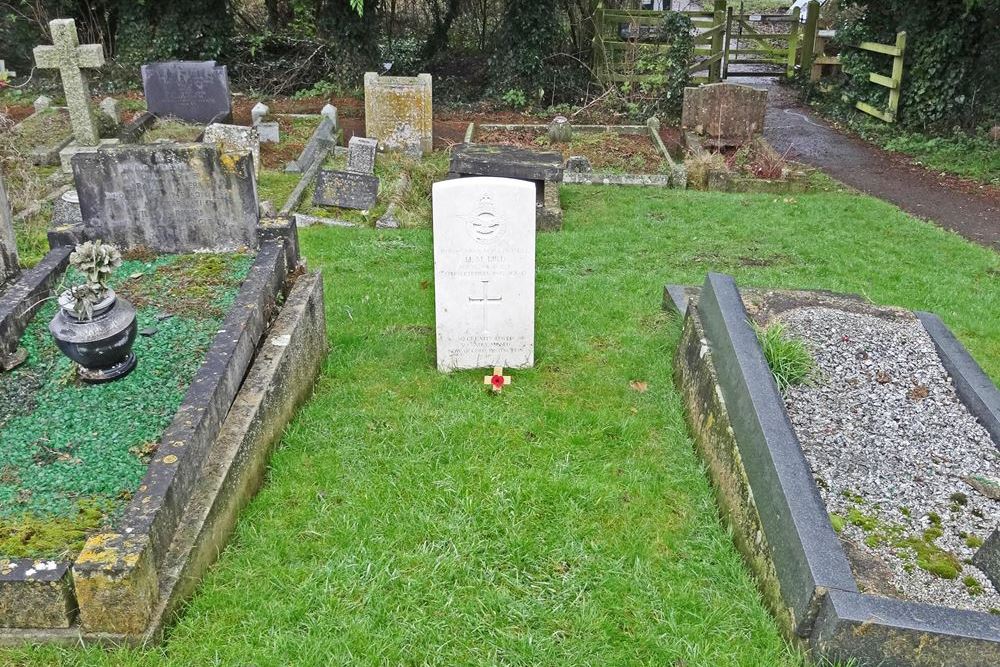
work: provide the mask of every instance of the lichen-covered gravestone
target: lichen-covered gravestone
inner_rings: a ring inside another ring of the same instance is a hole
[[[353,172],[365,174],[373,174],[376,160],[377,140],[354,136],[349,141],[348,148],[349,152],[347,170]]]
[[[148,112],[160,117],[171,117],[195,123],[226,122],[231,116],[231,96],[226,66],[219,66],[213,61],[178,61],[146,64],[141,69]]]
[[[17,252],[16,241],[13,229],[11,212],[5,188],[2,171],[0,173],[0,286],[19,273],[19,261]]]
[[[177,145],[121,146],[78,155],[73,160],[73,170],[83,221],[83,237],[111,242],[125,248],[140,247],[163,253],[177,253],[204,250],[230,251],[245,247],[256,247],[259,209],[252,158],[247,153],[236,156],[221,155],[216,147],[202,144]]]
[[[704,144],[717,147],[740,145],[763,133],[768,91],[737,84],[723,82],[693,87],[685,87],[682,114],[682,127],[705,137]]]
[[[366,135],[378,141],[384,151],[401,151],[417,156],[431,153],[433,149],[433,123],[432,78],[430,74],[421,74],[416,77],[384,77],[371,72],[364,74]]]
[[[376,204],[380,181],[374,175],[347,171],[320,170],[317,175],[316,187],[313,201],[315,205],[336,207],[359,210],[371,210]]]
[[[203,138],[203,143],[221,146],[223,152],[242,153],[248,152],[252,155],[256,174],[260,173],[260,137],[257,127],[247,127],[243,126],[214,123],[206,127]]]
[[[451,180],[435,183],[433,187],[433,226],[437,351],[437,366],[441,372],[497,366],[516,368],[531,367],[534,362],[535,242],[535,188],[532,183],[511,179],[482,177]]]
[[[49,22],[53,45],[35,47],[34,56],[37,67],[41,69],[59,69],[63,88],[69,110],[75,141],[82,146],[97,146],[100,140],[96,121],[90,103],[90,93],[87,78],[83,68],[95,69],[104,65],[103,47],[99,44],[80,45],[74,19],[57,19]]]

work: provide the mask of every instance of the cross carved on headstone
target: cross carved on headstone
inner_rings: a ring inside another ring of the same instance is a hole
[[[96,122],[90,104],[90,95],[87,77],[81,68],[98,68],[104,65],[103,47],[99,44],[80,45],[74,19],[57,19],[49,22],[53,42],[53,46],[38,46],[33,50],[37,68],[59,70],[76,141],[79,145],[94,146],[99,144],[99,135]]]
[[[488,307],[490,303],[501,302],[504,297],[488,297],[488,289],[489,281],[485,280],[481,281],[482,287],[482,297],[480,298],[469,296],[468,299],[470,303],[483,303],[483,333],[487,333],[489,331],[488,324]]]

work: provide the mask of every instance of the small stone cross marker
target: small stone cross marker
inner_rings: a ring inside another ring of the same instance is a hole
[[[495,393],[500,393],[504,386],[510,385],[512,382],[512,378],[503,374],[503,367],[495,367],[492,375],[488,375],[484,377],[484,384],[491,387],[492,391]]]
[[[16,72],[12,71],[6,69],[5,62],[4,60],[0,59],[0,80],[8,80],[16,76]]]
[[[90,95],[88,83],[83,68],[100,68],[104,63],[103,47],[99,44],[80,45],[74,19],[57,19],[49,22],[53,42],[53,46],[37,46],[34,50],[34,57],[38,69],[59,69],[76,142],[81,146],[94,146],[99,144],[99,136],[97,126],[90,104]]]

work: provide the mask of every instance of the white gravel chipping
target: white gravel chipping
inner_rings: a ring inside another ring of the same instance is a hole
[[[985,539],[1000,523],[1000,502],[985,497],[963,481],[972,474],[1000,481],[1000,454],[987,432],[960,401],[927,333],[916,319],[885,318],[822,307],[805,307],[784,312],[779,318],[786,326],[787,335],[804,341],[812,352],[818,368],[812,383],[792,387],[786,392],[785,405],[829,511],[846,518],[852,509],[877,519],[880,526],[900,526],[904,535],[922,535],[937,514],[943,534],[933,543],[959,557],[963,568],[957,579],[940,579],[917,566],[913,549],[885,543],[870,547],[864,540],[883,528],[867,531],[845,520],[841,537],[855,543],[865,555],[878,557],[891,573],[890,585],[905,599],[986,612],[1000,610],[1000,596],[986,576],[968,562],[976,551],[962,535]],[[983,589],[974,595],[963,579],[972,576]]]

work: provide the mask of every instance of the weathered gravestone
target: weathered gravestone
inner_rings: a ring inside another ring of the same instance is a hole
[[[147,64],[142,66],[142,77],[148,111],[158,116],[168,116],[195,123],[227,122],[231,116],[231,100],[229,83],[226,66],[216,65],[215,61],[174,61]]]
[[[20,273],[19,263],[10,207],[6,192],[2,173],[0,173],[0,286]]]
[[[260,140],[258,128],[252,127],[214,123],[206,127],[203,137],[203,143],[220,146],[224,153],[250,153],[253,159],[255,174],[259,174],[260,168]]]
[[[747,86],[724,82],[685,88],[682,113],[682,127],[705,137],[704,143],[715,147],[740,145],[762,134],[764,127],[768,91]]]
[[[473,176],[486,176],[519,179],[534,183],[537,222],[538,230],[556,230],[561,228],[563,214],[559,197],[559,189],[564,173],[562,153],[552,151],[537,151],[507,146],[499,146],[473,143],[459,145],[453,148],[448,175],[453,178],[461,178]]]
[[[443,181],[433,185],[433,221],[437,354],[437,367],[441,371],[501,366],[515,368],[531,367],[534,362],[535,242],[534,185],[523,181],[486,177]]]
[[[317,205],[362,210],[370,210],[375,206],[379,187],[379,179],[373,175],[344,171],[320,170],[317,175],[317,179],[313,202]]]
[[[364,74],[366,135],[378,141],[381,148],[388,151],[401,151],[417,156],[431,153],[433,149],[433,124],[432,79],[431,74],[421,74],[416,77],[384,77],[371,72]]]
[[[83,238],[100,239],[126,247],[144,247],[156,252],[173,253],[203,250],[228,250],[257,246],[258,202],[251,155],[222,156],[214,146],[199,144],[108,147],[74,157],[73,168],[83,221]]]
[[[973,557],[972,564],[982,571],[988,577],[995,587],[1000,588],[1000,530],[994,530]]]
[[[353,172],[367,174],[373,174],[375,165],[377,146],[378,142],[376,140],[355,136],[349,140],[348,147],[349,152],[347,170]]]
[[[99,44],[80,45],[74,19],[57,19],[49,22],[53,42],[53,46],[36,46],[33,53],[37,67],[41,69],[59,69],[63,88],[71,120],[75,141],[82,146],[97,146],[100,140],[97,123],[90,105],[90,90],[84,68],[95,69],[104,65],[103,47]]]

